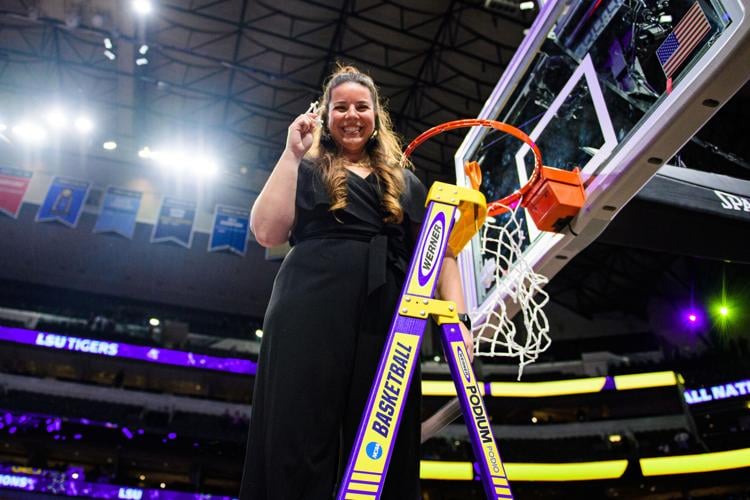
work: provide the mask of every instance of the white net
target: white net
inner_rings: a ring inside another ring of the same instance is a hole
[[[523,242],[526,234],[521,227],[518,214],[520,203],[503,215],[503,223],[489,216],[480,234],[484,264],[479,278],[487,289],[494,285],[493,300],[486,300],[482,308],[474,312],[473,317],[481,319],[473,328],[475,339],[475,355],[491,357],[499,356],[517,358],[519,364],[518,377],[520,380],[525,366],[536,361],[539,355],[551,345],[548,320],[543,310],[550,297],[543,289],[549,280],[544,276],[534,272],[533,268],[523,257]],[[515,324],[510,318],[516,309],[521,315]],[[519,331],[516,325],[522,318],[523,330]]]

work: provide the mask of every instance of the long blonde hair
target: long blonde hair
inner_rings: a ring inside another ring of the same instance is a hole
[[[328,129],[329,106],[332,90],[342,84],[352,82],[365,86],[370,92],[373,102],[375,114],[375,129],[366,146],[366,154],[368,163],[384,188],[382,204],[388,215],[383,220],[388,223],[401,223],[403,219],[403,210],[400,203],[400,197],[405,188],[403,167],[412,165],[403,156],[401,142],[393,129],[389,114],[381,102],[378,90],[371,77],[359,71],[356,67],[339,65],[329,78],[325,86],[320,109],[320,118],[324,125],[315,130],[313,145],[308,155],[320,170],[331,202],[330,211],[346,208],[348,202],[346,182],[347,172],[344,166],[345,160],[339,149],[330,136]]]

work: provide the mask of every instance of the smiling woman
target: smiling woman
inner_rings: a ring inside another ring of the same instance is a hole
[[[257,240],[264,245],[277,245],[289,239],[293,247],[280,268],[265,317],[241,495],[241,499],[331,499],[353,443],[396,306],[423,216],[426,190],[413,173],[402,165],[407,163],[372,79],[351,66],[339,68],[326,84],[319,112],[301,114],[289,127],[286,148],[253,207],[250,222]],[[419,499],[420,384],[415,382],[410,386],[381,499]],[[438,289],[443,298],[457,302],[460,311],[464,309],[456,260],[450,255],[444,259]],[[471,335],[463,328],[464,336],[471,352]],[[380,455],[375,447],[370,453]]]
[[[342,149],[342,155],[356,165],[361,161],[364,155],[365,145],[375,131],[375,118],[374,107],[369,89],[355,82],[346,82],[331,90],[331,102],[328,123],[327,127],[335,143],[340,144]]]

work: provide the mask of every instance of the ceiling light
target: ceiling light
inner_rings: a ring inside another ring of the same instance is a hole
[[[76,129],[79,133],[86,134],[90,132],[93,128],[93,123],[88,117],[84,116],[80,116],[75,120],[74,125]]]
[[[116,58],[116,54],[110,50],[106,49],[103,52],[103,53],[107,59],[111,60],[115,60]]]
[[[160,488],[164,489],[166,486],[167,485],[163,482],[161,483],[160,484]]]
[[[142,474],[139,477],[140,480],[143,481],[146,479],[146,476]]]
[[[535,5],[533,1],[524,1],[519,4],[519,9],[523,11],[524,10],[530,10],[534,9]]]
[[[115,150],[117,147],[117,143],[114,141],[107,141],[102,144],[103,149],[110,151]]]
[[[261,338],[262,338],[263,334],[263,331],[260,329],[256,329],[255,333],[256,337]]]
[[[613,435],[609,435],[608,440],[612,443],[618,443],[622,441],[622,439],[621,435],[617,434],[611,434]]]
[[[67,120],[63,111],[59,108],[55,108],[48,113],[45,118],[48,124],[52,127],[56,129],[61,129],[67,124]]]
[[[160,324],[160,320],[157,318],[150,318],[149,320],[149,324],[152,326],[159,326]]]
[[[75,472],[71,474],[71,476],[73,479],[77,479],[79,478],[79,474],[76,472]]]
[[[153,153],[152,152],[148,146],[144,147],[138,151],[138,155],[140,158],[149,159],[151,158]]]
[[[28,122],[23,122],[13,127],[12,132],[18,139],[24,142],[36,144],[43,142],[46,138],[47,134],[46,130],[36,124]]]
[[[111,49],[114,47],[110,38],[105,38],[104,41],[104,45],[106,49]]]
[[[153,159],[160,166],[179,172],[187,171],[199,177],[211,177],[217,174],[219,169],[218,162],[212,157],[198,153],[192,152],[186,152],[171,150],[160,150],[156,151],[149,151],[146,156],[141,157]]]
[[[150,0],[132,0],[132,7],[137,14],[141,15],[146,15],[152,12],[153,8]]]
[[[140,57],[142,58],[137,58],[135,62],[136,62],[136,65],[141,66],[148,64],[148,59],[144,57]]]
[[[201,177],[212,177],[218,173],[218,167],[217,162],[213,159],[209,157],[199,157],[189,163],[189,165],[194,174]]]
[[[139,49],[138,51],[141,55],[145,55],[148,51],[149,50],[149,46],[146,44],[142,44]]]

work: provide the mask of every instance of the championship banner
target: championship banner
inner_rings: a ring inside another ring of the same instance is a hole
[[[97,233],[102,232],[113,232],[132,240],[135,229],[136,223],[136,217],[140,206],[142,193],[137,191],[127,190],[111,186],[106,189],[102,205],[102,208],[94,228],[93,232]]]
[[[196,203],[184,201],[164,196],[157,220],[152,233],[151,242],[153,243],[170,241],[190,249],[192,242],[192,231],[196,213]]]
[[[208,251],[217,251],[226,250],[244,256],[246,251],[249,226],[249,210],[247,209],[222,205],[216,205],[212,226],[211,235],[209,242]]]
[[[0,212],[16,219],[32,176],[32,172],[29,171],[0,166]]]
[[[77,223],[82,211],[91,183],[86,181],[63,177],[54,177],[45,199],[43,203],[40,207],[36,217],[37,222],[57,221],[62,223],[71,227],[76,227]]]

